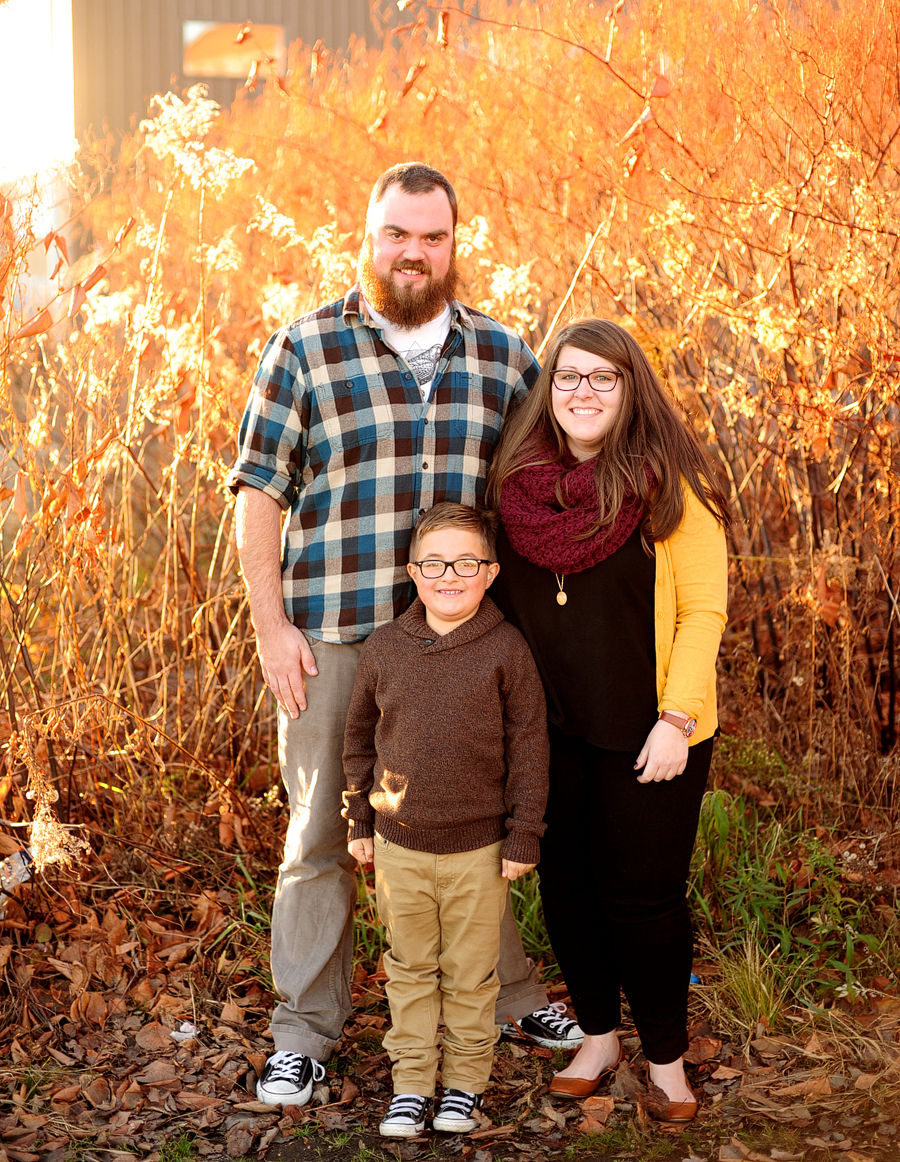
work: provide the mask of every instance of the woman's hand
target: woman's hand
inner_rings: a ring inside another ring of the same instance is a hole
[[[638,776],[638,782],[645,783],[670,780],[683,772],[688,758],[689,746],[688,740],[677,727],[660,719],[651,730],[635,764],[635,770],[643,769],[643,773]]]
[[[372,864],[374,857],[374,841],[372,837],[353,840],[348,843],[348,851],[355,858],[359,864],[364,866]]]

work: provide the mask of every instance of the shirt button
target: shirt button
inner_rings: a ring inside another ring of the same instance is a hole
[[[353,382],[352,380],[348,380],[346,381],[345,382],[345,386],[349,388],[353,388]]]
[[[428,464],[423,462],[422,468],[424,469],[422,470],[427,470],[428,468]]]
[[[419,511],[419,516],[424,515],[426,510],[424,508],[420,508]]]

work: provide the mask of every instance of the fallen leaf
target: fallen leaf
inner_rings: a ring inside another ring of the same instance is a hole
[[[868,1073],[861,1073],[856,1079],[854,1083],[855,1088],[862,1090],[866,1090],[870,1089],[877,1079],[878,1074]]]
[[[544,1101],[539,1113],[545,1118],[561,1129],[565,1129],[566,1121],[565,1117],[551,1106],[548,1101]]]
[[[107,1110],[111,1108],[112,1096],[109,1084],[104,1077],[96,1077],[89,1084],[82,1086],[82,1094],[91,1105],[98,1109]]]
[[[582,1102],[582,1110],[584,1115],[578,1125],[579,1131],[583,1133],[596,1133],[603,1129],[609,1117],[615,1109],[615,1098],[611,1096],[593,1096]]]
[[[50,1097],[51,1101],[56,1102],[71,1102],[76,1100],[81,1090],[81,1086],[77,1084],[71,1085],[72,1084],[63,1086],[57,1090],[51,1092]]]
[[[643,1092],[645,1088],[639,1079],[635,1076],[627,1062],[622,1062],[618,1068],[609,1089],[610,1095],[623,1100],[632,1101],[637,1095]]]
[[[179,1075],[179,1069],[176,1063],[170,1059],[157,1059],[150,1062],[143,1071],[135,1076],[135,1080],[141,1083],[156,1085],[176,1079]]]
[[[344,1076],[339,1100],[339,1104],[343,1104],[351,1102],[359,1095],[359,1088],[353,1080],[348,1076]]]
[[[715,1080],[730,1080],[735,1078],[744,1076],[742,1071],[725,1065],[721,1065],[709,1076]]]
[[[240,1126],[236,1126],[229,1131],[226,1136],[226,1153],[233,1158],[241,1158],[249,1152],[253,1142],[253,1135],[246,1129]]]
[[[615,1099],[611,1096],[591,1096],[582,1103],[582,1111],[596,1117],[607,1116],[615,1109]]]
[[[699,1064],[712,1060],[722,1051],[722,1041],[717,1038],[702,1036],[693,1039],[690,1043],[688,1051],[684,1055],[684,1060],[693,1064]]]
[[[142,1049],[155,1052],[165,1049],[170,1049],[174,1047],[168,1031],[164,1026],[157,1022],[150,1022],[142,1027],[135,1036],[136,1044]]]
[[[776,1091],[778,1097],[791,1096],[806,1096],[810,1097],[831,1095],[832,1088],[827,1077],[819,1076],[801,1081]]]
[[[23,1112],[19,1112],[19,1120],[23,1126],[29,1130],[36,1130],[41,1128],[47,1124],[49,1120],[48,1117],[39,1115],[30,1115]]]
[[[148,977],[143,977],[129,992],[129,996],[139,1005],[147,1006],[152,1002],[154,995],[154,988]]]
[[[223,1006],[221,1014],[221,1019],[227,1022],[238,1024],[242,1023],[245,1019],[245,1015],[244,1011],[240,1006],[230,1002],[226,1002]]]
[[[101,1026],[105,1024],[108,1014],[108,1006],[101,994],[94,992],[84,992],[73,1001],[70,1007],[70,1016],[73,1021],[82,1021]]]
[[[201,1094],[188,1090],[183,1090],[175,1095],[175,1101],[177,1106],[182,1109],[188,1109],[196,1111],[202,1111],[222,1104],[222,1099],[212,1095]]]

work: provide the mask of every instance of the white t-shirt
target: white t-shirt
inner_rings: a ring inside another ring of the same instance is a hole
[[[372,319],[383,331],[385,340],[407,363],[415,376],[424,399],[427,400],[432,386],[436,365],[450,329],[450,308],[448,304],[439,316],[420,327],[411,329],[398,328],[373,309],[367,301],[367,307]]]

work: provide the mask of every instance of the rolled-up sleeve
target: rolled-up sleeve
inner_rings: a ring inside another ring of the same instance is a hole
[[[276,500],[283,509],[290,507],[296,494],[304,444],[303,385],[300,360],[286,328],[270,338],[263,352],[241,423],[238,458],[227,479],[227,485],[234,493],[243,485],[258,488]]]

